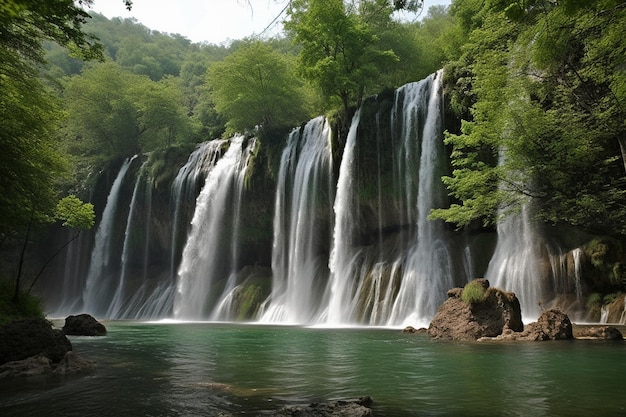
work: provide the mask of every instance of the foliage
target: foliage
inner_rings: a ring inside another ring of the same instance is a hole
[[[475,281],[471,281],[464,286],[461,295],[461,299],[466,303],[471,305],[472,304],[478,303],[484,300],[486,296],[486,291],[484,287],[479,283]]]
[[[84,203],[74,195],[70,195],[61,199],[57,204],[55,217],[62,222],[62,226],[82,230],[87,230],[93,228],[95,217],[94,206],[90,203]]]
[[[94,65],[68,80],[65,87],[65,97],[67,113],[67,126],[66,133],[70,152],[94,158],[98,164],[118,158],[125,158],[141,152],[148,152],[187,140],[191,134],[191,123],[186,116],[180,91],[172,80],[166,78],[156,83],[147,77],[126,72],[116,63],[108,62]]]
[[[346,7],[342,0],[292,0],[288,10],[289,18],[284,27],[293,34],[295,42],[302,47],[297,62],[299,72],[304,78],[314,83],[327,99],[338,99],[342,106],[344,114],[348,114],[349,107],[354,104],[360,105],[366,91],[374,84],[379,72],[384,68],[397,60],[397,56],[390,50],[381,50],[376,47],[376,37],[373,31],[357,10]]]
[[[306,110],[302,85],[295,76],[288,57],[275,51],[269,46],[261,42],[252,42],[241,47],[222,61],[211,65],[207,76],[216,110],[228,120],[226,124],[231,132],[242,131],[260,126],[267,128],[286,125],[290,126],[298,124],[311,116]]]
[[[44,313],[41,300],[36,295],[22,293],[19,298],[20,302],[18,303],[14,302],[13,297],[13,283],[7,280],[0,279],[0,325],[5,324],[11,321],[23,318],[36,317],[44,318]]]
[[[443,179],[456,201],[449,209],[435,211],[430,215],[466,227],[477,221],[490,225],[528,201],[539,203],[537,213],[538,219],[552,223],[564,222],[591,231],[617,236],[626,234],[626,197],[624,169],[624,138],[626,133],[624,99],[624,38],[616,35],[626,30],[626,10],[621,1],[555,2],[538,0],[519,2],[470,0],[452,3],[452,12],[459,23],[458,32],[465,33],[469,40],[463,49],[464,55],[450,67],[458,76],[453,99],[459,114],[466,117],[459,135],[448,134],[446,141],[452,148],[453,174]]]

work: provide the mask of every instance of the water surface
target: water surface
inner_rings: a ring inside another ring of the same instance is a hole
[[[582,341],[495,343],[457,343],[431,341],[425,335],[405,334],[396,329],[326,329],[276,326],[203,323],[147,323],[118,321],[105,323],[109,331],[105,338],[70,337],[77,354],[98,363],[97,371],[86,376],[32,378],[0,382],[0,416],[188,416],[263,415],[288,403],[306,403],[369,395],[374,399],[376,416],[613,416],[626,414],[623,379],[626,372],[626,343]]]

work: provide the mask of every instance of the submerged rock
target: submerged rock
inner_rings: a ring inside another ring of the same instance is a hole
[[[307,406],[286,406],[273,416],[279,417],[374,417],[371,407],[372,401],[371,397],[367,396],[354,400],[339,400],[335,402],[327,403],[314,403]]]
[[[439,308],[428,329],[428,335],[435,339],[462,340],[477,340],[483,337],[495,337],[507,331],[523,331],[520,303],[515,294],[491,287],[486,279],[477,279],[468,284],[465,288],[455,288],[448,291],[448,298]],[[474,297],[469,297],[470,291],[474,293]]]
[[[106,327],[100,323],[92,316],[88,314],[80,314],[75,316],[71,315],[65,319],[65,324],[62,329],[65,335],[88,336],[105,336],[107,333]]]
[[[49,358],[43,355],[37,355],[21,360],[8,362],[4,364],[0,365],[0,379],[14,377],[27,377],[45,375],[66,375],[93,371],[96,367],[95,363],[75,355],[72,351],[68,351],[60,361],[56,363]]]

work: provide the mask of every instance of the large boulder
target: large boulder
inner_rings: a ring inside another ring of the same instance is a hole
[[[72,350],[71,342],[67,338],[61,331],[52,327],[51,323],[42,318],[29,318],[10,322],[0,327],[0,365],[12,361],[19,361],[33,356],[42,355],[54,363],[60,362],[64,357],[67,352]]]
[[[65,324],[62,329],[65,335],[90,336],[105,336],[107,333],[106,327],[89,314],[80,314],[75,316],[71,315],[65,318]]]
[[[529,341],[564,340],[573,339],[573,326],[567,314],[558,308],[552,308],[542,312],[537,322],[529,323],[522,332],[506,331],[496,337],[486,337],[480,340],[501,340],[510,341],[514,340]]]
[[[439,308],[428,329],[428,335],[435,339],[462,340],[477,340],[482,337],[495,337],[506,331],[521,332],[523,327],[520,304],[515,294],[491,287],[486,279],[477,279],[467,284],[465,288],[455,288],[448,291],[448,298]],[[469,297],[471,291],[475,296]]]
[[[573,339],[573,335],[572,324],[567,314],[557,307],[543,311],[536,322],[528,324],[520,336],[520,339],[527,340],[564,340]]]

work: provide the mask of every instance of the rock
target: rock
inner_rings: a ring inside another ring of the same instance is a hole
[[[70,315],[65,320],[65,324],[62,329],[65,335],[90,336],[105,336],[107,333],[106,327],[97,321],[95,318],[88,314],[80,314],[76,316]]]
[[[72,350],[71,343],[60,330],[53,328],[50,322],[42,318],[29,318],[14,321],[6,324],[0,327],[0,365],[9,362],[22,360],[33,356],[42,355],[49,359],[53,363],[57,363],[62,360],[66,353]]]
[[[95,362],[85,359],[77,355],[73,351],[68,351],[64,357],[57,365],[53,367],[52,374],[64,375],[81,373],[90,372],[95,370],[96,366]]]
[[[47,357],[43,355],[37,355],[21,360],[8,362],[0,366],[0,379],[15,377],[26,377],[55,374],[56,375],[66,375],[93,371],[96,366],[94,362],[82,358],[76,355],[72,351],[68,351],[62,359],[58,363],[54,363]]]
[[[425,328],[421,328],[417,329],[412,326],[406,326],[402,331],[402,333],[419,333],[417,334],[427,333],[427,329]]]
[[[576,338],[586,339],[609,340],[623,340],[623,336],[621,332],[616,328],[612,326],[594,326],[592,327],[585,327],[579,330]]]
[[[440,306],[428,329],[428,335],[435,339],[462,340],[477,340],[482,337],[495,337],[506,331],[523,331],[520,303],[515,294],[495,288],[489,287],[489,282],[483,279],[473,280],[473,285],[485,290],[481,301],[467,302],[462,299],[463,293],[463,288],[455,288],[449,291],[447,300]]]
[[[368,396],[353,400],[341,400],[330,403],[314,403],[307,406],[286,406],[274,415],[278,417],[374,417],[373,410],[370,408],[372,403],[372,398]]]
[[[530,323],[524,330],[522,335],[521,335],[524,340],[562,340],[573,339],[572,323],[566,313],[557,307],[543,311],[536,323]]]
[[[506,331],[496,337],[485,337],[478,340],[501,340],[510,341],[514,340],[527,341],[564,340],[573,339],[573,335],[572,324],[567,314],[558,308],[553,308],[544,311],[540,316],[537,321],[527,325],[522,332]]]
[[[52,372],[51,360],[43,355],[37,355],[21,360],[11,361],[0,365],[0,379],[12,377],[25,377],[49,374],[53,373]]]

